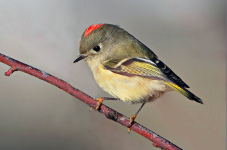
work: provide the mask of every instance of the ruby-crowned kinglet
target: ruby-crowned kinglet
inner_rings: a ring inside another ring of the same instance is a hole
[[[147,102],[153,101],[161,96],[166,92],[175,90],[187,97],[188,99],[193,100],[199,103],[203,103],[202,100],[186,89],[190,87],[158,58],[156,54],[133,36],[123,29],[115,25],[107,24],[95,24],[87,28],[83,34],[80,43],[80,55],[74,62],[74,63],[79,61],[85,59],[89,66],[97,83],[102,89],[110,94],[117,99],[125,102],[134,103],[142,103],[142,105],[138,111],[130,119],[130,123],[132,123],[143,106]],[[97,109],[99,108],[104,98],[99,98],[99,103]]]

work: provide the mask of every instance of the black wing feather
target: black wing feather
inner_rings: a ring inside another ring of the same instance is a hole
[[[189,86],[179,77],[166,65],[160,60],[156,57],[155,56],[152,60],[157,66],[169,79],[179,86],[185,88],[189,88]]]

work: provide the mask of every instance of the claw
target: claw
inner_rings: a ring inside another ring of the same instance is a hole
[[[104,100],[104,97],[101,97],[95,100],[99,101],[98,102],[96,109],[97,111],[99,109],[101,105]],[[90,112],[93,108],[94,107],[90,107]]]
[[[104,100],[104,99],[105,98],[101,97],[95,100],[99,101],[98,102],[96,109],[97,111],[99,109],[101,105]]]
[[[131,125],[137,116],[135,113],[131,118],[130,116],[130,123]]]
[[[131,118],[130,116],[130,121],[128,127],[127,125],[128,129],[128,133],[130,133],[131,129],[129,128],[133,125],[132,124],[137,116],[137,114],[134,114]]]
[[[94,107],[90,107],[90,111],[89,109],[90,112],[93,108]]]

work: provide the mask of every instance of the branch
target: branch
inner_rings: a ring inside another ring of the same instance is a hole
[[[86,94],[75,88],[66,82],[51,75],[43,71],[37,69],[33,67],[18,61],[14,59],[4,55],[0,53],[0,62],[4,63],[12,67],[6,72],[5,73],[6,76],[10,76],[14,71],[21,71],[43,80],[63,90],[78,99],[82,101],[91,107],[96,108],[97,104],[97,101]],[[153,142],[153,146],[169,150],[180,150],[182,149],[150,130],[136,122],[134,122],[130,128],[132,130]],[[102,104],[100,108],[101,109],[96,111],[98,111],[106,116],[107,118],[119,123],[124,126],[127,127],[130,121],[130,119],[118,112],[114,110],[103,104]]]

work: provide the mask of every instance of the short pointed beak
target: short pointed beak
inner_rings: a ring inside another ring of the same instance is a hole
[[[88,56],[82,55],[81,55],[72,63],[75,63],[87,57]]]

